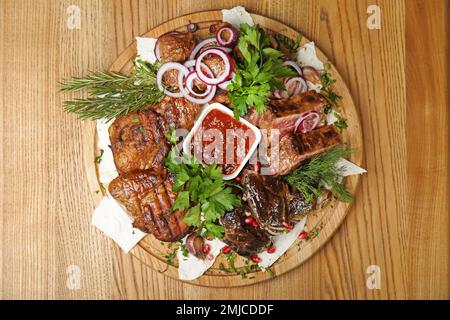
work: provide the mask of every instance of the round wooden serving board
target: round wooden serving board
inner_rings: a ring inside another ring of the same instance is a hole
[[[298,266],[305,261],[321,248],[330,238],[342,223],[351,205],[333,200],[327,207],[308,216],[307,229],[311,238],[307,240],[298,240],[271,268],[274,277],[280,275]],[[362,134],[358,114],[348,89],[336,69],[332,66],[330,72],[336,80],[335,91],[343,97],[341,103],[343,107],[341,111],[348,120],[348,127],[343,133],[343,138],[347,145],[354,150],[350,160],[359,165],[362,158]],[[201,277],[188,283],[204,286],[215,287],[227,287],[248,285],[267,280],[272,276],[270,272],[255,271],[248,273],[246,278],[242,278],[238,273],[223,272],[218,266],[222,263],[228,267],[228,262],[223,256],[219,256],[214,265]],[[176,244],[171,247],[155,239],[152,235],[148,235],[130,251],[134,256],[150,267],[170,277],[178,279],[177,261],[172,265],[167,264],[165,256],[169,250],[176,248]],[[221,11],[212,11],[200,12],[182,16],[166,22],[145,33],[142,37],[152,37],[156,38],[165,33],[173,30],[184,31],[190,22],[198,24],[199,28],[198,35],[203,38],[207,36],[209,26],[214,22],[223,20]],[[103,190],[98,181],[97,169],[92,158],[98,154],[97,146],[97,137],[94,133],[86,135],[85,144],[85,163],[87,170],[89,183],[95,199],[100,201],[102,195],[97,190]],[[259,15],[252,14],[254,22],[262,26],[294,39],[301,35],[296,31],[281,23]],[[136,51],[136,43],[132,43],[117,59],[110,68],[111,71],[119,71],[128,74],[132,69]],[[347,177],[346,183],[348,189],[353,195],[358,185],[359,175]],[[246,258],[236,257],[236,267],[238,271],[245,266]],[[330,60],[317,48],[318,57],[324,62]],[[303,36],[301,45],[310,41]]]

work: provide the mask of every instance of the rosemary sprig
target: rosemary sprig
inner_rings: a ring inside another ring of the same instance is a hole
[[[138,59],[135,64],[135,71],[129,75],[125,75],[117,72],[104,72],[100,71],[92,72],[84,77],[75,77],[60,83],[60,90],[64,92],[86,90],[90,96],[86,98],[72,100],[64,102],[64,111],[76,113],[82,119],[93,119],[91,120],[104,119],[109,120],[132,112],[136,112],[148,105],[157,103],[163,97],[163,93],[158,89],[156,82],[156,73],[158,68],[158,64],[151,64]]]
[[[342,177],[342,168],[337,168],[336,165],[337,161],[341,158],[349,156],[351,154],[351,150],[342,146],[338,146],[323,154],[315,157],[305,164],[301,166],[287,176],[286,177],[287,182],[299,190],[304,195],[307,202],[312,202],[314,198],[320,196],[325,188],[330,188],[332,192],[340,201],[349,202],[352,200],[352,196],[346,189],[344,185],[340,182]]]

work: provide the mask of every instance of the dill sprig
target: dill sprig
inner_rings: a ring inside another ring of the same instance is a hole
[[[340,201],[349,202],[352,200],[352,196],[341,182],[342,178],[342,172],[343,168],[337,168],[336,164],[339,159],[347,157],[351,154],[351,150],[342,146],[338,146],[327,152],[312,158],[309,162],[301,166],[285,177],[288,183],[296,188],[304,195],[307,202],[312,202],[314,198],[320,196],[326,187],[334,194]]]
[[[158,89],[156,82],[156,73],[158,68],[158,64],[151,64],[138,59],[135,64],[135,71],[128,75],[117,72],[104,72],[100,71],[90,72],[87,76],[81,77],[74,77],[59,84],[62,92],[86,90],[90,97],[63,102],[65,111],[75,113],[82,119],[90,119],[94,120],[103,119],[109,120],[132,112],[136,112],[148,105],[157,103],[163,97],[163,93]]]

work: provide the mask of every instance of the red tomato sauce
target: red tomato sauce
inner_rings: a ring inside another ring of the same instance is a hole
[[[222,172],[226,175],[232,174],[240,165],[248,153],[251,145],[255,142],[256,136],[253,130],[243,123],[236,120],[231,116],[218,109],[212,109],[203,120],[199,128],[192,138],[191,147],[191,153],[195,155],[201,162],[207,164],[215,163],[222,168]]]

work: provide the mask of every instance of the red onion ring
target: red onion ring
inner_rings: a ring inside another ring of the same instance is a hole
[[[237,39],[238,35],[237,31],[234,28],[230,27],[223,27],[216,32],[216,37],[217,43],[221,46],[229,46],[233,44]],[[230,34],[231,35],[229,39],[228,40],[224,40],[222,37],[222,33],[226,31],[228,31]]]
[[[199,52],[199,53],[203,53],[205,50],[214,49],[219,49],[224,51],[228,53],[232,52],[232,49],[228,47],[218,46],[208,46],[201,48]]]
[[[194,60],[201,49],[208,44],[213,43],[211,42],[216,42],[216,39],[214,38],[209,38],[202,41],[195,46],[189,57],[189,60]]]
[[[206,84],[206,89],[205,91],[201,93],[195,92],[193,88],[194,84],[194,80],[197,79],[200,81],[201,81],[198,77],[195,71],[191,71],[185,78],[184,80],[185,82],[185,87],[187,91],[191,94],[196,96],[200,98],[204,97],[208,95],[212,89],[213,86],[207,85]]]
[[[217,86],[207,85],[207,93],[206,97],[202,97],[204,93],[200,95],[193,90],[193,88],[189,89],[190,84],[189,83],[189,77],[193,78],[192,79],[192,85],[194,80],[194,75],[197,79],[199,74],[193,71],[184,74],[181,72],[179,72],[178,77],[178,85],[182,93],[184,98],[185,98],[191,102],[197,104],[204,104],[212,100],[216,92]],[[202,66],[205,70],[208,75],[213,76],[212,71],[208,68],[209,67],[202,62]],[[184,81],[186,81],[186,88],[183,84]],[[192,95],[198,96],[194,98]]]
[[[209,49],[201,53],[197,59],[195,67],[198,76],[201,80],[207,84],[212,85],[216,85],[220,84],[229,79],[232,71],[232,67],[231,58],[227,53],[219,49]],[[223,59],[225,67],[225,70],[219,74],[216,78],[210,78],[203,73],[202,66],[202,62],[203,58],[210,54],[213,54],[217,55]]]
[[[303,74],[302,70],[298,64],[296,62],[292,61],[286,61],[281,65],[285,66],[289,66],[293,68],[298,74],[299,76],[303,76]]]
[[[304,133],[308,132],[312,130],[317,126],[320,121],[320,114],[314,111],[312,111],[304,114],[300,116],[298,120],[296,122],[295,127],[293,132],[296,133],[299,128],[300,127],[300,133]],[[299,126],[306,120],[313,120],[312,125],[308,128],[303,127],[305,126]]]
[[[178,76],[188,74],[189,72],[187,68],[181,64],[176,62],[170,62],[163,64],[159,69],[156,77],[157,83],[157,85],[160,91],[163,91],[165,95],[172,97],[177,98],[183,97],[182,87],[179,87],[179,92],[172,92],[164,88],[162,84],[162,79],[164,74],[169,70],[177,70],[178,72]]]
[[[288,94],[289,97],[291,97],[307,91],[308,90],[308,86],[305,80],[301,77],[294,77],[290,78],[285,82],[286,90]],[[291,93],[289,93],[289,89],[293,83],[296,83],[297,84],[293,92]]]
[[[231,83],[235,75],[235,74],[233,71],[231,74],[231,79],[224,82],[218,85],[220,89],[225,90],[227,90],[227,86]]]

